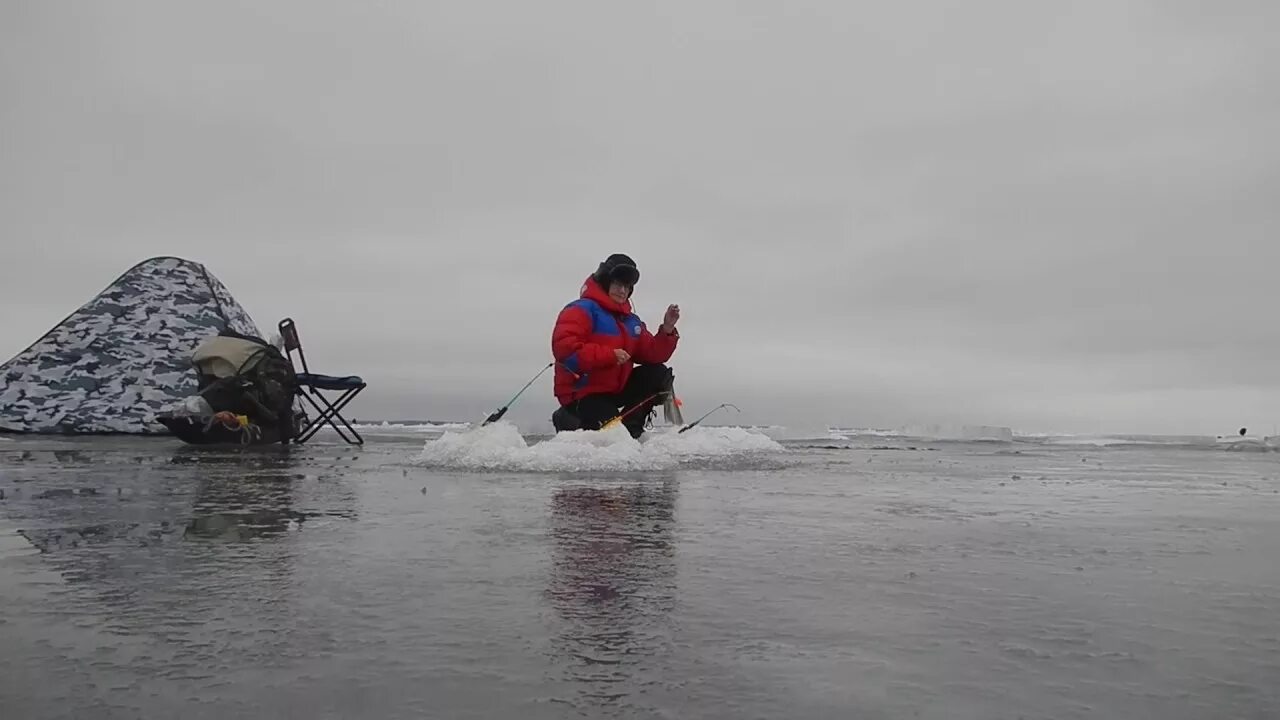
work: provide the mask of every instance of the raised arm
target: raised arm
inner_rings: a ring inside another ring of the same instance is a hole
[[[678,345],[679,335],[677,330],[673,327],[669,329],[660,327],[656,335],[651,333],[642,322],[641,329],[641,334],[638,339],[637,350],[633,358],[636,362],[648,364],[666,363],[672,356]]]

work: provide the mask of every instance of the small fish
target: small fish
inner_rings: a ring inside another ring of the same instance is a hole
[[[676,395],[674,389],[674,379],[664,393],[663,410],[664,418],[666,422],[672,425],[683,426],[684,422],[681,410],[682,403]]]

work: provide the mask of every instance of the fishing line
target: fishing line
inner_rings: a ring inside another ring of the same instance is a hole
[[[720,409],[728,407],[732,408],[736,411],[741,412],[737,406],[730,403],[722,403],[709,411],[696,420],[680,429],[677,434],[682,433],[696,426],[710,415]]]
[[[557,363],[553,362],[544,367],[518,392],[512,397],[510,401],[495,412],[489,415],[481,425],[483,427],[502,418],[514,402],[545,372]]]

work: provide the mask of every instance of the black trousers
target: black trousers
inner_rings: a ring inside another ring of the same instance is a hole
[[[644,364],[634,367],[622,392],[610,394],[602,393],[589,395],[572,402],[553,413],[552,421],[557,432],[577,430],[598,430],[607,421],[643,402],[644,403],[621,421],[635,439],[643,434],[645,421],[653,408],[663,403],[672,386],[673,372],[665,364]]]

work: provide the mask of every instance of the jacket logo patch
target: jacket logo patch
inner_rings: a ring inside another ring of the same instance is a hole
[[[641,327],[637,324],[632,326],[632,332],[633,336],[639,336],[641,331]]]

